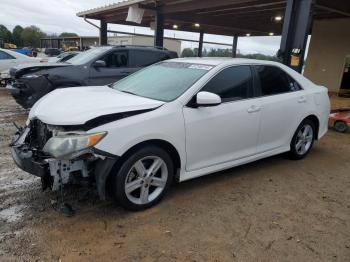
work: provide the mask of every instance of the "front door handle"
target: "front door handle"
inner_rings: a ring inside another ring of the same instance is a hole
[[[301,96],[300,98],[299,96],[298,103],[305,103],[306,102],[306,98],[304,96]]]
[[[260,106],[256,106],[255,105],[251,106],[250,108],[248,108],[247,112],[249,113],[253,113],[258,112],[262,109],[261,108]]]

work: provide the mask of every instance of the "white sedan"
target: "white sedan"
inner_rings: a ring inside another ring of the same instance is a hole
[[[46,62],[47,62],[47,59],[29,57],[20,53],[11,50],[5,49],[1,49],[0,47],[0,72],[6,71],[13,67],[23,64]]]
[[[55,191],[71,181],[89,177],[93,178],[101,198],[111,195],[125,208],[139,210],[147,208],[157,203],[167,191],[173,180],[184,181],[278,154],[286,152],[294,159],[301,159],[307,155],[314,143],[326,133],[330,106],[327,89],[316,85],[295,71],[279,63],[265,61],[236,59],[177,59],[165,61],[146,68],[110,86],[70,88],[55,90],[38,101],[31,110],[26,127],[17,132],[12,143],[13,160],[25,171],[42,177],[44,187],[51,186]]]

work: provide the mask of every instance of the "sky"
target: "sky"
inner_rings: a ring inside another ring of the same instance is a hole
[[[106,5],[118,2],[118,0],[0,0],[0,24],[4,25],[11,31],[15,25],[27,26],[34,25],[39,27],[45,32],[49,34],[55,33],[59,34],[63,32],[74,32],[82,36],[98,36],[98,30],[94,27],[87,23],[81,18],[77,17],[76,13],[89,9]],[[268,55],[275,55],[279,47],[280,41],[280,37],[243,37],[238,40],[238,49],[241,54],[261,53]],[[153,34],[153,31],[147,28],[119,25],[109,25],[108,29],[119,31]],[[171,37],[175,37],[197,40],[200,36],[196,33],[166,30],[165,35]],[[218,42],[232,44],[232,37],[205,34],[204,41]],[[186,42],[182,42],[182,48],[190,47],[193,48],[197,47],[197,43]],[[204,44],[204,48],[230,48],[226,46],[208,45]]]

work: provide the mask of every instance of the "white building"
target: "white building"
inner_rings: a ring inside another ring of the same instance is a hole
[[[129,36],[109,36],[108,39],[108,44],[111,45],[134,45],[153,46],[154,44],[154,37],[150,36],[149,36],[127,35]],[[164,39],[164,47],[171,51],[173,51],[177,52],[179,57],[181,54],[181,42],[180,40],[170,39]]]

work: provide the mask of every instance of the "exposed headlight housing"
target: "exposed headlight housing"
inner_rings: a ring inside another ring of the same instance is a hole
[[[99,132],[101,133],[85,134],[71,134],[54,136],[48,140],[43,149],[44,152],[49,154],[55,158],[60,159],[70,159],[75,158],[94,146],[104,138],[107,134],[107,132]]]

